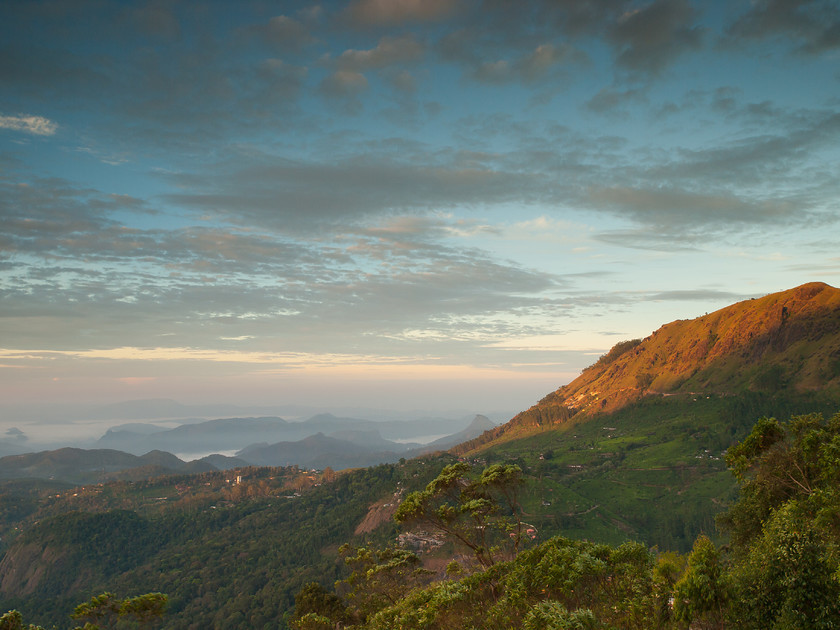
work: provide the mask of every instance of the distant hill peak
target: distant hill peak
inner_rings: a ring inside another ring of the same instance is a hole
[[[462,453],[512,432],[521,432],[566,421],[574,416],[589,416],[613,411],[647,396],[707,393],[727,394],[750,390],[772,392],[784,389],[802,392],[820,389],[840,389],[840,290],[822,282],[812,282],[784,291],[742,301],[691,320],[677,320],[664,325],[644,339],[624,341],[615,346],[573,381],[553,392],[506,424],[456,449]]]
[[[490,429],[495,428],[496,424],[489,419],[488,417],[481,414],[477,414],[465,430],[469,432],[477,430],[486,430]]]

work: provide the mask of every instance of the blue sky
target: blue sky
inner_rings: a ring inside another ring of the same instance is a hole
[[[366,0],[339,3],[110,1],[3,2],[0,11],[0,395],[7,403],[121,400],[152,397],[218,402],[485,410],[522,409],[570,379],[618,341],[645,336],[669,320],[699,316],[733,302],[819,280],[837,286],[840,182],[840,10],[836,2],[776,0],[744,2],[634,1]]]

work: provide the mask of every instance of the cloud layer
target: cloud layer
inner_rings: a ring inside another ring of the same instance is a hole
[[[31,392],[69,374],[49,367],[72,361],[95,382],[136,383],[154,395],[158,375],[199,374],[240,384],[312,374],[330,364],[377,374],[395,366],[448,380],[453,373],[567,379],[619,339],[643,335],[669,319],[695,316],[734,300],[838,275],[840,83],[836,68],[840,11],[832,1],[712,3],[683,0],[557,0],[516,4],[493,0],[359,1],[302,6],[171,4],[5,3],[0,10],[0,295],[0,366]]]

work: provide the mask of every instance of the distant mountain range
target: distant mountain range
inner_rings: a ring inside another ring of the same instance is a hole
[[[461,431],[452,435],[438,439],[417,449],[422,453],[426,453],[443,450],[447,450],[456,446],[466,441],[474,439],[495,428],[497,425],[485,416],[479,414],[475,416],[470,425]]]
[[[398,453],[407,452],[420,446],[420,438],[431,435],[445,435],[469,429],[470,418],[456,419],[428,418],[411,421],[373,421],[354,418],[342,418],[327,414],[318,414],[302,422],[290,422],[278,417],[236,417],[191,423],[169,429],[148,425],[129,424],[111,428],[95,443],[94,447],[119,450],[138,455],[154,450],[199,455],[216,452],[230,452],[243,449],[254,444],[266,445],[282,442],[295,442],[319,433],[378,450]],[[435,449],[449,448],[453,443],[444,441],[435,445]]]
[[[18,455],[0,457],[0,479],[31,478],[49,479],[80,484],[117,479],[141,479],[160,475],[222,470],[248,466],[297,466],[322,469],[328,466],[337,469],[371,466],[449,448],[464,440],[475,438],[494,425],[486,416],[477,415],[468,426],[459,432],[426,445],[414,443],[398,443],[384,439],[377,429],[383,425],[393,433],[400,434],[406,429],[386,423],[377,423],[322,414],[300,423],[289,423],[279,418],[234,418],[213,420],[166,430],[146,425],[128,425],[108,431],[98,443],[103,448],[89,449],[68,448]],[[234,457],[213,453],[187,463],[168,451],[232,450],[245,443]],[[415,432],[440,428],[442,420],[429,420],[414,428]],[[277,437],[304,436],[294,440],[278,440]],[[446,420],[451,429],[454,421]],[[328,436],[322,431],[333,429]]]
[[[272,445],[254,445],[240,451],[236,456],[259,466],[284,466],[296,464],[306,467],[322,469],[328,466],[337,469],[362,467],[394,460],[396,454],[392,452],[382,452],[348,441],[327,436],[322,433],[318,433],[295,442],[279,442]]]
[[[335,432],[329,435],[320,432],[297,442],[280,442],[273,444],[255,444],[237,452],[237,457],[257,465],[280,466],[295,464],[321,469],[328,466],[335,469],[357,467],[395,461],[400,458],[409,458],[428,453],[447,450],[466,440],[475,438],[496,426],[485,416],[477,415],[467,427],[457,433],[434,441],[426,445],[410,444],[396,444],[382,438],[378,431],[351,429]],[[315,426],[323,424],[331,425],[333,419],[321,417]]]

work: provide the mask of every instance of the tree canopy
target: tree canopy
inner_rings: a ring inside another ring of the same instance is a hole
[[[440,474],[428,484],[424,490],[410,493],[400,505],[394,519],[403,526],[427,526],[445,534],[458,543],[469,549],[479,565],[486,568],[493,565],[500,556],[512,557],[518,552],[523,539],[523,526],[519,501],[519,491],[524,481],[522,470],[517,464],[495,464],[485,468],[476,479],[469,464],[459,462],[444,467]]]

